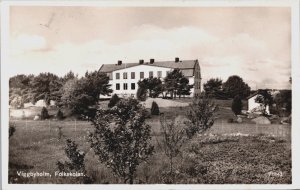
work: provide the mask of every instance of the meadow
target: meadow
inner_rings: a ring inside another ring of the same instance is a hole
[[[264,184],[268,183],[281,184],[287,184],[291,183],[291,126],[275,124],[267,125],[259,125],[248,123],[228,123],[227,120],[232,115],[229,110],[224,108],[219,111],[218,118],[211,129],[187,142],[184,146],[181,155],[175,159],[175,178],[176,183],[185,184],[222,184],[226,183],[233,184],[237,183],[242,184]],[[36,171],[40,172],[44,171],[54,174],[58,169],[56,165],[57,161],[64,161],[68,159],[65,154],[64,150],[67,138],[73,139],[86,154],[85,161],[86,168],[88,175],[94,179],[96,184],[119,183],[123,182],[111,174],[111,171],[98,161],[98,159],[90,148],[88,141],[88,133],[93,130],[93,126],[89,123],[85,121],[79,121],[74,118],[68,118],[62,121],[51,120],[39,121],[34,121],[30,119],[16,120],[10,119],[16,128],[16,132],[9,140],[9,183],[29,183],[48,184],[46,183],[64,184],[83,183],[76,178],[56,177],[45,177],[25,178],[17,175],[17,171]],[[169,167],[169,162],[160,145],[161,134],[160,129],[159,116],[153,116],[147,119],[147,123],[152,127],[152,143],[155,147],[155,152],[150,159],[148,163],[141,164],[138,168],[134,183],[148,184],[165,183],[170,183],[168,171]],[[162,108],[161,111],[167,116],[174,114],[180,117],[185,113],[185,108]]]

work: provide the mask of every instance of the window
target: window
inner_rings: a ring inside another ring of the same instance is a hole
[[[120,84],[118,83],[116,83],[116,90],[120,90]]]
[[[116,73],[116,79],[120,79],[120,73]]]
[[[131,72],[131,79],[135,79],[135,72]]]
[[[128,89],[128,87],[127,83],[123,83],[123,89],[126,90]]]
[[[135,90],[135,83],[131,83],[131,90]]]
[[[144,79],[144,72],[140,72],[140,79]]]
[[[162,71],[158,71],[157,73],[157,77],[160,78],[162,77]]]
[[[123,75],[123,79],[127,79],[127,72],[124,72]]]
[[[153,71],[150,71],[149,74],[149,78],[153,77]]]

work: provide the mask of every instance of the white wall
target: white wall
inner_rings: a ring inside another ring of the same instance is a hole
[[[138,81],[141,80],[140,76],[140,72],[144,72],[144,78],[149,78],[149,72],[153,70],[153,77],[158,77],[158,71],[162,71],[162,75],[161,77],[162,79],[166,77],[167,76],[167,72],[172,70],[171,68],[167,68],[149,65],[139,65],[137,66],[123,69],[115,71],[112,72],[112,80],[108,81],[110,82],[108,83],[112,85],[111,87],[113,91],[112,95],[113,94],[117,94],[120,96],[135,96],[138,88]],[[190,82],[190,84],[194,84],[194,77],[188,77]],[[125,91],[123,88],[123,83],[127,83],[128,88]],[[127,79],[123,79],[123,73],[127,71]],[[131,72],[135,72],[135,78],[131,80]],[[131,83],[135,83],[135,89],[131,91]],[[116,84],[119,83],[120,85],[120,90],[116,90]],[[120,73],[120,79],[116,79],[116,73]],[[192,88],[192,92],[194,91]],[[102,98],[106,98],[104,97],[102,96]]]
[[[248,99],[248,110],[249,112],[255,108],[259,107],[260,105],[260,103],[255,102],[255,100],[258,95],[256,95]],[[266,106],[266,111],[269,115],[270,114],[269,110],[269,106]]]

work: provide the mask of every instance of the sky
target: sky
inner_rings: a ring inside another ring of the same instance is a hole
[[[61,76],[71,70],[81,76],[87,71],[98,70],[102,64],[115,64],[119,60],[125,62],[136,62],[140,59],[148,60],[153,57],[156,61],[174,60],[177,56],[182,60],[199,59],[202,77],[204,82],[211,78],[220,78],[225,82],[230,75],[240,75],[253,90],[260,88],[273,88],[277,89],[290,88],[289,79],[291,75],[291,13],[289,8],[275,7],[209,7],[123,7],[89,7],[13,6],[10,10],[9,52],[10,76],[18,74],[38,74],[42,72],[51,72]]]

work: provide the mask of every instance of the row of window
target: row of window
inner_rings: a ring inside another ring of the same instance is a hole
[[[123,83],[123,90],[128,90],[128,84],[127,83]],[[131,83],[131,90],[135,90],[136,84],[135,83]],[[120,83],[116,83],[116,90],[121,90],[120,87]]]
[[[157,71],[157,77],[160,78],[162,77],[162,71]],[[128,79],[128,77],[127,72],[123,72],[123,79]],[[145,72],[140,72],[140,79],[144,79],[145,78],[144,73]],[[135,72],[131,72],[131,79],[135,79]],[[152,77],[153,77],[153,71],[149,71],[149,78]],[[120,79],[120,73],[116,73],[116,79]]]

